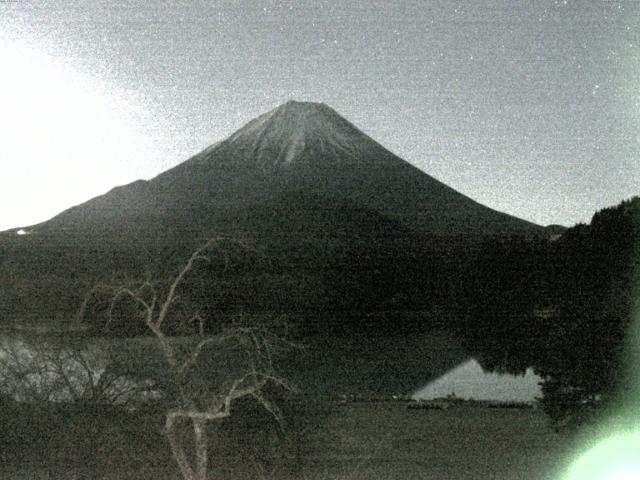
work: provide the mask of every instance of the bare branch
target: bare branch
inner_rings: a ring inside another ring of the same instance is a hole
[[[100,292],[104,292],[110,294],[115,290],[113,286],[106,284],[96,284],[85,295],[76,315],[76,319],[80,324],[84,319],[89,302],[94,295]]]
[[[266,410],[275,418],[279,425],[281,429],[284,429],[284,418],[281,411],[277,405],[269,400],[263,395],[261,391],[255,391],[252,395],[255,399],[259,401]]]
[[[190,322],[190,323],[194,323],[196,320],[198,323],[198,331],[200,336],[204,336],[204,318],[198,313],[196,313],[192,318]]]
[[[151,305],[130,289],[126,287],[121,287],[116,293],[113,298],[112,305],[116,303],[121,297],[127,296],[131,298],[134,302],[140,304],[144,309],[146,314],[146,318],[147,322],[151,320],[153,312]]]
[[[220,238],[215,238],[208,241],[201,247],[193,253],[185,265],[180,271],[172,283],[166,298],[162,305],[156,321],[157,325],[161,326],[167,315],[171,304],[175,301],[176,295],[176,290],[183,280],[186,274],[192,270],[195,263],[200,260],[203,261],[210,262],[210,258],[201,254],[203,252],[216,242],[220,242]]]
[[[180,288],[199,262],[212,262],[206,251],[214,246],[220,247],[225,238],[212,238],[205,243],[192,254],[161,296],[150,279],[118,288],[106,287],[112,296],[108,311],[107,327],[112,320],[115,307],[120,300],[129,299],[136,305],[136,315],[141,313],[147,326],[158,342],[161,353],[169,367],[168,377],[177,394],[176,407],[166,412],[165,431],[174,457],[185,480],[206,480],[208,464],[208,441],[206,433],[207,422],[220,420],[230,415],[235,401],[244,397],[253,397],[282,427],[284,421],[282,413],[276,404],[266,397],[264,389],[269,383],[294,392],[293,387],[273,374],[273,352],[275,347],[288,343],[263,327],[249,326],[243,321],[224,329],[219,335],[206,336],[205,320],[198,310],[194,315],[178,301]],[[78,358],[78,365],[89,377],[92,399],[108,397],[112,401],[126,400],[127,392],[133,389],[123,378],[120,382],[117,376],[110,376],[105,370],[100,377],[92,377],[91,366],[86,358]],[[223,351],[232,353],[231,361],[236,362],[227,373],[227,378],[215,386],[209,384],[210,380],[200,376],[197,367],[205,350],[209,353]],[[165,328],[170,314],[180,316],[181,326],[187,326],[195,335],[185,339],[171,338]],[[181,418],[190,421],[193,428],[193,445],[192,455],[187,454],[183,441],[177,430]],[[83,316],[91,298],[101,287],[97,286],[89,293],[81,306],[79,316]],[[225,269],[229,267],[230,256],[221,251]],[[240,241],[230,240],[247,250],[251,248]],[[185,310],[177,311],[178,305]]]
[[[208,345],[216,343],[221,343],[221,339],[218,337],[210,337],[203,340],[198,343],[187,360],[180,366],[180,372],[184,373],[188,369],[196,364],[201,353],[203,348]]]
[[[152,321],[146,322],[152,332],[153,332],[157,339],[164,355],[168,363],[172,369],[176,369],[178,366],[178,362],[176,358],[175,352],[173,348],[165,335],[157,324]]]

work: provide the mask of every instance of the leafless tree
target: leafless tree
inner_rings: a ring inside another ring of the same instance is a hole
[[[112,290],[111,311],[121,302],[128,301],[133,303],[142,320],[155,339],[166,365],[174,399],[167,411],[164,429],[174,458],[185,480],[208,480],[209,444],[206,427],[209,422],[219,421],[231,415],[234,403],[241,398],[253,398],[281,424],[283,420],[279,407],[266,396],[265,391],[270,384],[293,389],[285,380],[274,373],[273,354],[285,342],[281,335],[276,335],[266,327],[250,325],[239,322],[226,327],[215,334],[208,333],[204,319],[196,309],[190,316],[177,315],[175,307],[188,276],[199,262],[212,262],[208,252],[222,245],[223,239],[212,239],[195,251],[162,294],[152,281],[143,281],[133,286],[121,286]],[[168,325],[176,321],[172,316],[179,316],[181,324],[180,332],[190,328],[191,335],[178,337],[168,334]],[[179,423],[191,423],[193,441],[188,443],[180,433]],[[215,360],[214,368],[204,367],[202,360],[206,355],[209,366]],[[88,302],[84,301],[80,316],[84,315]]]
[[[0,393],[17,401],[45,405],[53,402],[62,403],[116,405],[127,407],[148,397],[152,390],[152,382],[138,380],[128,377],[125,373],[112,370],[108,367],[112,360],[108,351],[74,343],[43,342],[41,338],[13,339],[0,345]]]

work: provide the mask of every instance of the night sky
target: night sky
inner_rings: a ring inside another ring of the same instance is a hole
[[[38,222],[120,184],[156,175],[223,138],[254,117],[290,99],[325,102],[384,146],[438,179],[487,206],[539,223],[570,225],[589,220],[594,211],[640,193],[640,1],[529,1],[401,2],[389,0],[361,2],[305,1],[246,1],[0,0],[0,230]]]

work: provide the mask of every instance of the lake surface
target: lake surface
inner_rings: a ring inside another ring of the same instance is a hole
[[[38,335],[0,331],[0,391],[20,400],[36,397],[62,401],[81,395],[96,394],[91,389],[107,387],[106,396],[125,395],[124,390],[137,391],[151,386],[148,379],[163,376],[164,361],[153,338],[109,339],[83,338],[77,335]],[[449,357],[444,363],[407,389],[405,393],[415,392],[412,397],[416,399],[431,399],[445,397],[452,393],[459,398],[482,400],[531,402],[541,396],[540,378],[529,369],[524,375],[511,375],[485,372],[477,361],[467,357],[456,347],[453,339],[441,333],[432,332],[425,338],[414,338],[412,344],[405,339],[400,339],[409,362],[402,362],[399,346],[394,343],[388,348],[362,353],[352,345],[346,345],[344,354],[325,366],[322,355],[318,354],[317,365],[305,364],[312,369],[304,371],[308,381],[312,375],[322,376],[323,371],[330,367],[332,378],[342,368],[348,369],[340,377],[354,377],[354,366],[370,378],[377,376],[384,378],[383,371],[395,365],[394,376],[419,379],[418,375],[410,370],[420,370],[421,364],[425,372],[442,358]],[[330,388],[327,394],[345,392],[344,386],[326,382],[325,389]],[[416,356],[424,360],[416,365]],[[18,377],[22,378],[21,383],[14,380]]]

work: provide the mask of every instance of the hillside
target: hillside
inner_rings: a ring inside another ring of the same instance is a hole
[[[320,308],[335,303],[336,293],[341,293],[340,306],[347,309],[378,308],[393,298],[410,296],[413,305],[428,281],[433,284],[443,261],[441,251],[455,245],[468,246],[487,236],[542,232],[543,228],[483,206],[461,194],[395,156],[324,104],[289,102],[253,120],[225,140],[215,144],[181,164],[147,181],[136,181],[64,211],[47,222],[25,228],[29,235],[15,235],[17,229],[0,234],[0,277],[5,285],[0,293],[0,315],[4,318],[50,321],[54,317],[68,318],[89,285],[114,272],[134,277],[149,269],[162,276],[173,271],[190,251],[209,237],[222,235],[249,240],[261,254],[271,257],[272,275],[308,275],[310,291],[300,298]],[[330,291],[321,302],[317,299],[326,286]],[[352,292],[336,289],[351,284]],[[277,308],[268,302],[259,308]]]
[[[148,181],[139,181],[112,190],[106,194],[64,212],[49,221],[34,227],[36,231],[60,232],[96,228],[122,236],[135,231],[151,232],[159,227],[153,224],[160,221],[168,228],[178,227],[199,234],[218,224],[232,221],[234,213],[241,209],[260,204],[284,193],[301,192],[337,199],[349,200],[403,223],[419,233],[449,235],[510,233],[539,227],[530,223],[485,207],[459,193],[402,160],[361,132],[329,107],[323,104],[289,102],[255,119],[223,141],[215,144],[183,163]]]

